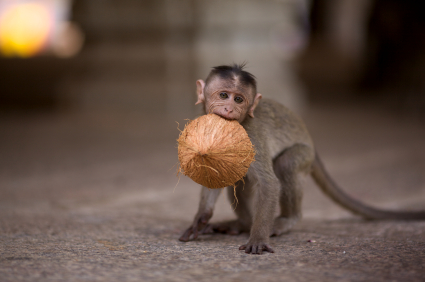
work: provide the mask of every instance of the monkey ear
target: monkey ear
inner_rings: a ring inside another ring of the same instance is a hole
[[[250,109],[249,110],[248,114],[253,118],[254,118],[254,111],[262,97],[262,94],[258,93],[255,96],[253,103]]]
[[[196,103],[194,104],[197,105],[203,103],[204,103],[205,99],[204,93],[205,83],[202,79],[196,81],[197,91],[197,95],[198,99]]]

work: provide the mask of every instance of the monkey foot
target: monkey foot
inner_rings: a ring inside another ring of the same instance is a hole
[[[299,218],[300,217],[293,217],[289,218],[283,217],[277,217],[274,222],[273,230],[272,231],[271,236],[278,236],[285,233],[288,233],[293,226],[298,222]]]
[[[208,224],[209,219],[212,217],[212,211],[208,212],[206,212],[198,214],[195,218],[193,223],[192,224],[184,233],[179,239],[179,240],[183,242],[187,242],[191,240],[194,240],[199,236],[197,235],[211,233],[213,232],[212,228],[210,224]]]
[[[237,235],[248,230],[241,228],[241,226],[240,222],[236,220],[231,220],[233,221],[228,221],[220,223],[212,224],[212,228],[214,232],[220,233],[224,233],[230,235]]]
[[[248,242],[248,243],[239,247],[239,250],[245,250],[245,253],[252,254],[262,254],[264,250],[270,253],[274,253],[274,251],[270,246],[270,245],[263,243],[252,243]]]
[[[211,224],[207,224],[204,228],[199,231],[197,231],[192,227],[188,228],[185,232],[179,239],[179,240],[183,242],[187,242],[191,240],[191,235],[193,236],[192,240],[196,239],[198,236],[199,235],[209,234],[214,233],[214,231]]]

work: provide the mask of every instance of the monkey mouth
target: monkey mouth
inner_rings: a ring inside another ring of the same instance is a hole
[[[213,113],[227,120],[237,120],[237,117],[232,116],[227,114],[224,114],[215,112]]]

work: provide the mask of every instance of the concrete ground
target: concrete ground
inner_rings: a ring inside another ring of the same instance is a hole
[[[425,281],[425,221],[364,221],[343,210],[320,193],[309,178],[305,179],[304,219],[288,234],[270,239],[275,254],[248,255],[237,249],[249,236],[204,235],[194,242],[182,243],[177,240],[191,222],[198,205],[199,187],[189,179],[181,176],[178,186],[176,140],[178,133],[175,122],[136,114],[107,114],[103,113],[81,114],[50,113],[24,116],[1,116],[0,122],[0,281],[278,281]],[[311,106],[305,118],[322,158],[330,173],[341,186],[354,197],[379,207],[399,209],[425,209],[425,127],[419,121],[392,115],[375,107],[359,105]],[[233,218],[232,210],[224,195],[217,205],[213,221]]]

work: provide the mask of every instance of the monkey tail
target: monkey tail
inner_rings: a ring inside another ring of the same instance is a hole
[[[361,216],[366,219],[372,220],[376,219],[381,220],[389,219],[396,220],[421,220],[425,219],[425,211],[397,211],[383,210],[368,206],[357,200],[351,197],[340,188],[331,178],[326,171],[324,166],[316,152],[315,160],[312,165],[311,175],[322,191],[338,204],[356,214]]]

